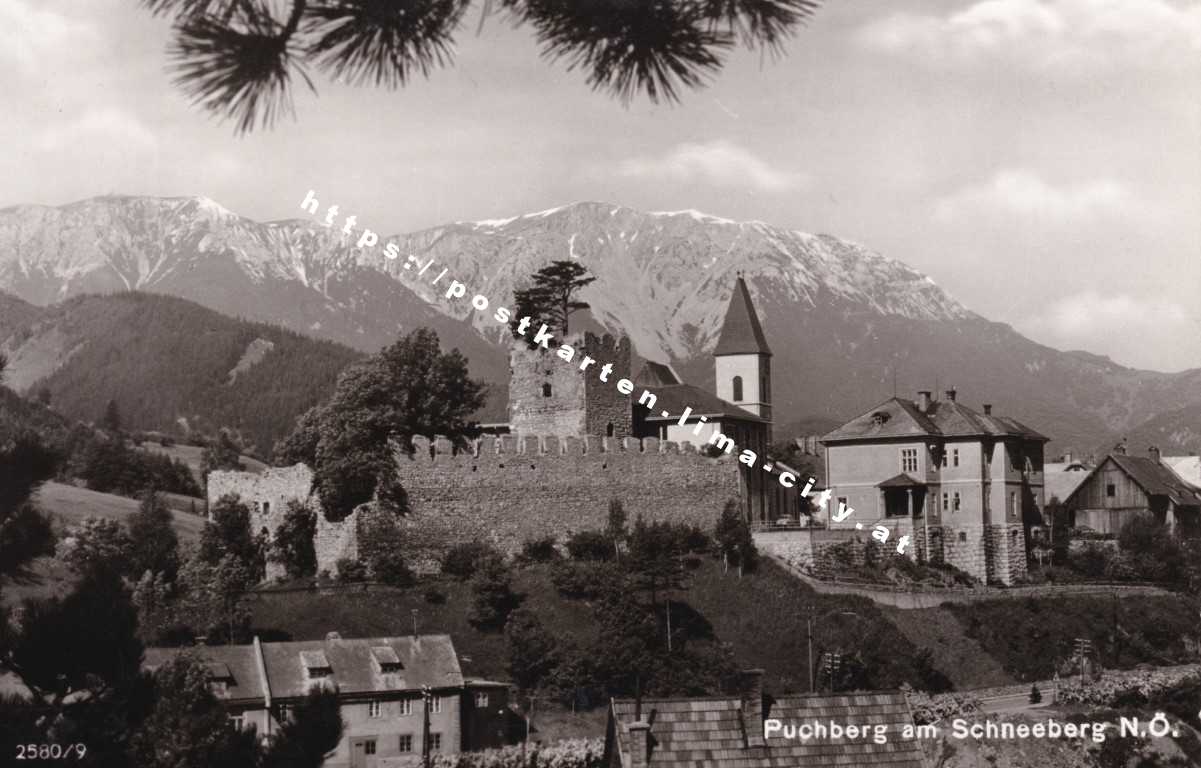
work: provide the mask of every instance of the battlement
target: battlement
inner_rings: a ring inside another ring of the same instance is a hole
[[[496,437],[483,437],[468,441],[466,446],[456,447],[450,439],[440,436],[432,438],[421,436],[411,437],[415,452],[408,458],[415,460],[426,458],[436,461],[440,458],[481,458],[509,455],[563,457],[627,455],[670,455],[689,454],[700,455],[694,445],[686,442],[662,441],[657,438],[611,437],[588,435],[577,437],[561,437],[553,435],[505,435]],[[711,460],[717,463],[731,460],[735,457],[723,454]]]

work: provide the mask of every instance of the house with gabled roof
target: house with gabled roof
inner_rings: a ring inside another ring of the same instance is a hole
[[[1024,575],[1027,527],[1041,524],[1044,504],[1043,449],[1049,438],[1013,418],[995,414],[988,403],[979,412],[960,402],[955,389],[948,389],[943,400],[935,400],[930,391],[920,391],[916,400],[892,397],[823,436],[828,486],[832,495],[830,510],[845,505],[855,513],[841,521],[829,520],[831,529],[873,530],[878,524],[889,528],[893,542],[907,534],[913,544],[908,553],[916,557],[943,560],[983,580],[1009,584]]]
[[[689,697],[663,699],[615,699],[610,702],[603,764],[608,768],[791,768],[925,768],[924,756],[916,738],[903,738],[903,728],[914,723],[906,697],[899,691],[844,694],[802,694],[774,697],[763,695],[761,669],[748,672],[746,690],[739,696]],[[831,724],[860,727],[854,736],[832,734]]]
[[[184,648],[147,648],[142,665],[152,671],[185,651],[199,656],[208,668],[210,688],[226,707],[233,728],[254,728],[259,735],[269,738],[290,715],[292,708],[316,687],[336,691],[346,728],[340,743],[324,764],[329,767],[370,768],[386,758],[419,760],[428,743],[430,752],[454,753],[504,745],[508,711],[508,684],[464,678],[450,636],[440,635],[344,639],[332,632],[322,641],[261,642],[256,636],[251,644]]]
[[[1116,535],[1127,522],[1141,515],[1148,515],[1167,525],[1180,535],[1190,537],[1201,535],[1201,490],[1181,477],[1169,462],[1161,458],[1158,447],[1149,448],[1147,456],[1126,455],[1124,443],[1099,463],[1065,501],[1072,526],[1089,528],[1100,533]]]

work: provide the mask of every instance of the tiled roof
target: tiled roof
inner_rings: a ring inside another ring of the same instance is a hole
[[[647,360],[635,378],[635,382],[640,386],[648,387],[655,386],[667,386],[681,384],[682,381],[670,365]]]
[[[1044,491],[1045,497],[1048,502],[1055,496],[1060,502],[1064,502],[1089,475],[1089,468],[1078,462],[1044,463]]]
[[[807,741],[774,733],[763,746],[747,746],[742,705],[738,697],[642,700],[642,718],[651,722],[649,767],[682,766],[697,768],[863,768],[882,766],[889,768],[923,768],[922,755],[916,740],[901,740],[900,729],[913,720],[906,700],[899,691],[840,695],[802,695],[781,697],[768,705],[763,716],[780,720],[785,726],[811,722],[887,726],[887,743],[877,745],[871,736],[853,739],[814,738]],[[612,728],[624,768],[629,768],[631,744],[629,726],[635,719],[635,703],[631,700],[614,700],[611,708]],[[762,723],[747,723],[746,727],[762,728]]]
[[[713,352],[714,356],[737,354],[755,354],[772,355],[754,309],[746,283],[740,275],[737,279],[726,314],[717,344]]]
[[[255,651],[253,645],[234,645],[230,646],[202,646],[190,648],[146,648],[144,654],[143,667],[153,671],[184,652],[191,652],[203,660],[209,671],[211,681],[226,683],[226,692],[220,697],[231,701],[250,700],[263,700],[266,694],[261,676],[258,670]]]
[[[1013,436],[1042,441],[1049,439],[1012,418],[980,413],[956,401],[932,401],[925,414],[911,401],[893,397],[823,436],[822,442],[859,441],[888,438],[921,437],[958,437]]]
[[[342,695],[377,691],[414,690],[426,685],[433,688],[460,687],[464,680],[449,635],[424,635],[415,640],[410,636],[403,637],[263,643],[263,654],[272,695],[276,698],[303,697],[307,692],[307,677],[300,655],[315,652],[322,652],[332,670],[332,679]],[[389,676],[393,680],[386,680],[375,660],[373,648],[390,648],[402,666],[400,671]]]
[[[327,667],[332,670],[331,681],[342,695],[404,690],[418,690],[427,685],[434,689],[463,686],[463,678],[451,639],[446,635],[422,635],[415,639],[410,636],[398,637],[261,643],[263,662],[272,699],[303,697],[308,693],[307,667]],[[253,645],[201,646],[187,649],[169,648],[148,648],[145,652],[144,667],[154,669],[185,651],[197,653],[209,667],[211,677],[218,679],[212,670],[228,670],[227,698],[231,700],[263,700],[268,692],[263,686]],[[389,665],[399,663],[400,670],[384,674],[379,661]]]
[[[755,422],[766,422],[766,420],[745,409],[725,401],[705,390],[689,384],[680,384],[671,386],[659,387],[649,386],[645,387],[657,396],[656,407],[645,416],[647,421],[677,421],[687,406],[692,408],[691,419],[703,415],[710,418],[723,417]],[[662,417],[661,412],[665,410],[669,412],[670,417]]]
[[[1201,506],[1201,493],[1176,475],[1169,467],[1148,457],[1132,456],[1114,453],[1108,455],[1086,479],[1090,478],[1110,460],[1121,469],[1149,496],[1165,496],[1176,506]]]
[[[1181,479],[1193,486],[1201,488],[1201,456],[1189,455],[1187,456],[1164,456],[1163,460]]]

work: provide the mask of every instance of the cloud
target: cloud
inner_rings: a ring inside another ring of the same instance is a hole
[[[856,40],[867,49],[900,57],[911,57],[944,70],[948,64],[963,66],[991,63],[1001,60],[1017,68],[1042,74],[1081,76],[1124,70],[1187,70],[1195,73],[1201,66],[1201,3],[1177,6],[1163,0],[981,0],[944,16],[901,12],[870,22],[855,33]]]
[[[998,172],[986,183],[966,187],[935,202],[935,219],[946,222],[962,218],[999,215],[1062,221],[1073,221],[1106,214],[1128,214],[1137,206],[1124,186],[1113,179],[1101,179],[1061,186],[1052,185],[1032,171],[1024,169],[1006,169]]]
[[[702,181],[721,186],[741,187],[751,186],[764,191],[779,191],[801,187],[807,183],[806,176],[776,168],[749,150],[727,140],[715,140],[704,143],[680,143],[662,156],[629,158],[618,164],[617,173],[624,177],[665,179],[682,182]]]
[[[1105,293],[1089,288],[1057,299],[1042,313],[1034,314],[1021,324],[1020,330],[1041,341],[1064,349],[1084,349],[1105,354],[1120,363],[1142,368],[1161,369],[1165,361],[1175,360],[1177,369],[1195,363],[1198,346],[1192,339],[1196,338],[1201,319],[1189,313],[1182,304],[1162,296],[1146,298],[1126,293]]]
[[[90,109],[78,118],[50,127],[39,136],[36,142],[37,148],[48,153],[81,146],[95,146],[94,142],[112,142],[126,151],[137,149],[154,150],[158,145],[157,136],[134,115],[114,107]]]
[[[35,8],[33,3],[22,0],[0,0],[0,61],[10,61],[27,74],[45,73],[61,61],[63,54],[93,42],[96,38],[95,30],[88,24],[42,7]]]

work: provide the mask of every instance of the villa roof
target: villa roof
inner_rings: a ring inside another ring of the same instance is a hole
[[[717,344],[713,352],[714,356],[741,354],[758,354],[771,356],[771,352],[751,300],[749,291],[743,278],[739,276],[736,281]]]
[[[982,414],[954,400],[932,401],[924,414],[913,401],[893,397],[823,436],[820,442],[867,441],[892,438],[961,437],[1018,437],[1046,442],[1048,438],[1013,418]]]
[[[644,699],[641,704],[642,718],[650,721],[648,768],[675,766],[691,768],[783,768],[794,765],[809,768],[923,768],[922,753],[916,739],[900,739],[901,728],[913,720],[905,695],[895,691],[840,695],[793,695],[780,697],[765,707],[765,716],[781,720],[785,724],[829,722],[887,726],[888,742],[876,745],[870,735],[857,739],[810,738],[785,738],[776,732],[766,739],[766,746],[747,746],[746,728],[762,728],[760,723],[746,723],[742,703],[739,697]],[[636,706],[634,700],[613,700],[610,711],[610,736],[623,768],[630,768],[632,744],[628,727],[635,721]]]

